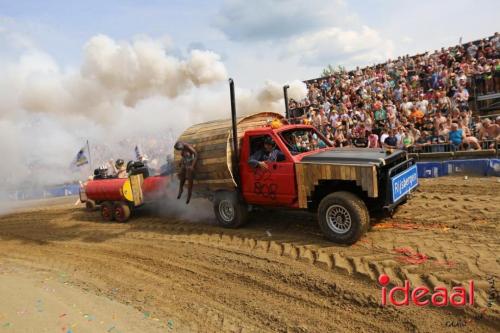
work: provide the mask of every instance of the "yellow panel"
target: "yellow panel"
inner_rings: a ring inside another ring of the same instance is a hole
[[[127,179],[123,185],[121,191],[124,198],[128,201],[132,202],[133,200],[133,193],[132,191],[130,179]]]

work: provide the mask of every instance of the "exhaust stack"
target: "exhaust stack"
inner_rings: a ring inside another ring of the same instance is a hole
[[[283,86],[284,99],[285,105],[285,117],[288,121],[289,115],[290,117],[289,110],[288,95],[287,91],[290,86],[288,85],[284,85],[286,86]]]
[[[231,77],[229,80],[230,91],[231,111],[232,122],[233,154],[233,159],[232,163],[233,167],[233,176],[236,181],[238,188],[240,188],[239,169],[239,151],[238,142],[237,127],[236,110],[235,99],[234,82]]]

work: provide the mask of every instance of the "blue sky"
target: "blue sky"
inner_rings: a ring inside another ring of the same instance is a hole
[[[317,75],[328,62],[350,66],[368,64],[393,56],[427,50],[456,43],[461,35],[468,40],[492,34],[498,26],[497,14],[500,10],[500,1],[414,1],[410,2],[387,0],[321,1],[278,0],[152,1],[109,0],[105,1],[2,1],[0,3],[0,27],[31,41],[35,47],[49,54],[62,66],[77,66],[81,60],[83,45],[95,34],[105,34],[116,40],[129,40],[138,35],[147,35],[156,38],[167,36],[172,40],[171,53],[181,56],[194,47],[210,49],[221,55],[229,73],[246,86],[257,86],[268,78],[280,81],[309,78]],[[11,54],[13,46],[1,43],[0,54]]]

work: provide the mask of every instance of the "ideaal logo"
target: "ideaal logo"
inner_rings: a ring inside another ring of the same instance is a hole
[[[390,281],[389,276],[383,274],[379,276],[378,281],[382,286],[381,297],[383,306],[387,305],[387,302],[395,306],[408,306],[411,301],[414,305],[421,306],[426,306],[430,304],[434,306],[441,307],[451,305],[455,307],[470,305],[474,305],[474,281],[470,280],[468,284],[468,288],[465,286],[461,286],[453,287],[450,293],[446,287],[435,287],[433,291],[428,288],[423,286],[419,286],[410,291],[410,284],[407,279],[404,283],[404,287],[393,287],[389,291],[387,287]],[[403,299],[396,299],[396,295],[402,295]]]

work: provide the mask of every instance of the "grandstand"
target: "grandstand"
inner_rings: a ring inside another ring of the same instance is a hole
[[[289,100],[288,105],[293,121],[309,123],[321,130],[329,140],[337,146],[380,147],[385,145],[384,139],[391,133],[397,137],[397,148],[407,149],[412,152],[443,152],[493,150],[497,156],[500,134],[500,35],[496,33],[490,37],[434,51],[411,56],[407,55],[379,64],[347,71],[340,69],[327,76],[305,81],[308,89],[308,97],[302,101]]]

